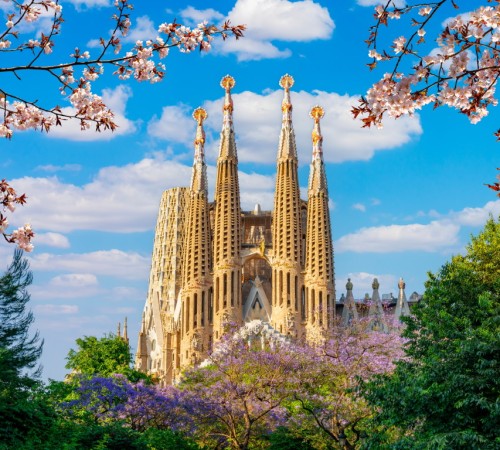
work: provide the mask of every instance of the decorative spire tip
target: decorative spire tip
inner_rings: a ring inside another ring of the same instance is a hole
[[[228,75],[227,75],[223,77],[220,84],[222,88],[226,90],[228,93],[235,85],[235,80],[232,76]]]
[[[315,123],[318,123],[320,119],[324,117],[324,110],[321,106],[315,105],[310,111],[310,117],[314,119]]]
[[[288,91],[294,84],[294,79],[291,75],[287,74],[286,74],[280,78],[279,85],[284,89]]]
[[[198,125],[202,125],[204,121],[208,116],[206,110],[200,107],[199,107],[195,109],[192,115],[194,119],[198,124]]]

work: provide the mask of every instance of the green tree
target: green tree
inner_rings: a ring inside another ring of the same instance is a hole
[[[500,371],[500,278],[499,273],[500,237],[500,223],[490,218],[482,232],[472,239],[465,255],[454,257],[450,263],[445,264],[437,274],[429,274],[423,301],[413,311],[415,316],[404,319],[407,326],[404,335],[409,340],[406,349],[407,360],[399,362],[393,375],[383,376],[364,387],[367,397],[381,412],[377,422],[386,426],[386,430],[399,430],[399,437],[392,441],[393,448],[452,449],[500,449],[500,381],[498,375]]]
[[[0,279],[0,448],[14,448],[20,445],[32,431],[33,426],[42,425],[46,417],[45,413],[38,408],[38,404],[31,389],[37,387],[40,370],[37,364],[42,351],[43,342],[39,337],[38,332],[30,333],[30,326],[34,320],[33,313],[26,308],[30,298],[27,288],[32,283],[32,274],[29,269],[29,265],[21,250],[15,250],[13,259],[4,275]]]
[[[89,336],[76,339],[77,349],[71,349],[66,357],[67,363],[65,367],[86,378],[98,375],[106,377],[116,374],[124,374],[132,383],[141,379],[151,380],[147,375],[131,368],[132,360],[132,356],[128,342],[118,336],[110,334],[100,338]]]

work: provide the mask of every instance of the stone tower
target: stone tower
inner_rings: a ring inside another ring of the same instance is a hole
[[[300,300],[303,282],[302,277],[303,255],[302,215],[298,173],[298,162],[294,131],[292,121],[292,105],[290,97],[290,89],[294,83],[293,78],[287,74],[280,79],[280,85],[284,90],[284,97],[282,103],[282,122],[277,159],[277,167],[272,230],[273,257],[272,262],[273,276],[272,309],[271,325],[282,334],[298,335],[299,329],[295,326],[303,317],[303,305]]]
[[[183,260],[183,285],[181,293],[182,305],[181,315],[182,319],[181,328],[180,357],[182,365],[189,365],[200,361],[202,356],[211,345],[212,333],[212,319],[210,311],[212,284],[211,270],[212,250],[210,223],[210,213],[208,199],[208,187],[204,154],[205,134],[203,128],[203,123],[207,116],[206,110],[199,108],[194,111],[193,116],[197,123],[197,128],[195,142],[195,152],[187,210],[185,237],[185,250]]]
[[[153,374],[157,374],[162,382],[170,383],[173,369],[180,366],[179,356],[175,340],[180,334],[174,333],[175,316],[177,301],[182,285],[182,270],[186,211],[189,195],[189,189],[182,187],[166,190],[162,195],[156,227],[147,297],[143,312],[143,316],[137,349],[135,366],[139,369]]]
[[[308,189],[307,225],[306,234],[305,283],[307,309],[306,313],[307,327],[313,327],[318,326],[322,328],[332,326],[335,309],[335,295],[333,257],[333,250],[330,221],[328,188],[323,159],[322,144],[322,137],[320,127],[320,121],[324,114],[324,110],[318,106],[311,108],[310,116],[314,119],[314,126],[312,134],[313,147]]]
[[[240,253],[241,247],[241,217],[237,154],[233,124],[233,102],[231,96],[231,90],[235,84],[234,79],[229,75],[222,78],[221,85],[225,91],[225,96],[223,108],[223,122],[220,140],[219,155],[217,161],[217,171],[214,203],[215,203],[213,244],[214,319],[213,328],[215,340],[221,336],[226,322],[242,322],[241,267]]]

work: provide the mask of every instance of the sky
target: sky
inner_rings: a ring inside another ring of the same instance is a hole
[[[27,193],[28,203],[9,216],[13,228],[30,221],[36,233],[35,250],[28,256],[35,279],[30,289],[35,325],[45,342],[42,360],[44,378],[62,379],[66,372],[65,357],[77,338],[116,332],[117,323],[127,317],[133,352],[135,348],[145,299],[159,202],[164,189],[190,184],[195,126],[191,113],[199,105],[208,111],[206,153],[211,197],[214,189],[223,92],[219,80],[228,73],[234,77],[234,124],[238,150],[242,209],[251,210],[257,202],[264,209],[272,209],[277,148],[280,129],[282,91],[277,82],[287,72],[296,79],[291,94],[300,167],[299,174],[304,199],[312,149],[310,108],[319,103],[326,111],[321,123],[329,189],[334,247],[337,298],[344,292],[347,277],[353,280],[355,298],[371,292],[372,278],[379,278],[381,293],[396,293],[399,276],[405,278],[407,295],[415,291],[423,293],[428,270],[434,272],[454,254],[463,252],[471,234],[477,234],[491,213],[500,214],[500,201],[484,184],[495,180],[499,146],[493,135],[499,124],[499,112],[494,110],[480,123],[472,126],[466,118],[449,109],[425,109],[413,117],[386,121],[383,130],[365,129],[348,112],[358,99],[390,66],[370,72],[366,43],[375,0],[220,0],[216,2],[181,0],[172,2],[135,2],[131,30],[124,48],[139,39],[156,38],[159,23],[174,21],[192,25],[204,19],[217,24],[230,17],[232,23],[248,25],[244,40],[216,40],[211,53],[182,54],[173,48],[166,60],[166,79],[156,84],[120,81],[108,69],[93,87],[114,110],[119,127],[115,133],[80,132],[78,124],[67,123],[47,134],[33,131],[16,132],[11,140],[0,140],[0,178],[6,178],[19,193]],[[75,47],[96,53],[95,40],[109,33],[113,8],[109,0],[62,0],[65,21],[53,51],[44,62],[66,61]],[[50,105],[68,106],[51,77],[39,74],[2,75],[2,88]],[[0,243],[0,271],[7,267],[14,247]],[[36,37],[43,30],[44,20],[21,30]],[[401,23],[386,31],[394,40],[403,29]],[[12,54],[9,63],[23,65],[24,55]],[[485,2],[468,1],[466,6],[472,8]],[[437,45],[428,39],[429,52]]]

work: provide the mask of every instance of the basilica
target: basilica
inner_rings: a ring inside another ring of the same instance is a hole
[[[173,188],[165,191],[162,196],[156,229],[147,299],[144,309],[136,356],[136,368],[154,374],[164,385],[174,382],[183,368],[203,360],[216,342],[220,339],[229,322],[238,325],[257,320],[263,321],[268,329],[283,336],[308,339],[333,326],[335,303],[334,263],[327,182],[322,151],[322,137],[320,125],[324,112],[320,106],[313,106],[310,112],[312,135],[312,157],[306,200],[300,198],[297,151],[292,120],[291,89],[295,80],[288,74],[279,81],[283,90],[282,121],[276,158],[276,182],[273,211],[263,211],[258,204],[252,211],[241,211],[237,150],[233,120],[233,104],[231,93],[236,81],[230,76],[225,76],[220,83],[224,91],[223,118],[216,172],[214,200],[208,198],[208,182],[204,151],[205,135],[203,125],[208,113],[200,107],[192,113],[197,126],[194,142],[194,158],[190,186]]]

